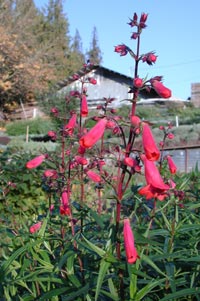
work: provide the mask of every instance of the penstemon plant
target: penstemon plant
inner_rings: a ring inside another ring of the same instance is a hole
[[[190,208],[184,209],[184,183],[175,183],[174,179],[177,169],[172,157],[164,154],[165,139],[172,139],[171,124],[159,127],[163,134],[163,139],[158,147],[153,136],[150,123],[137,116],[137,101],[142,90],[149,92],[153,89],[160,97],[167,98],[171,97],[171,91],[163,85],[161,75],[150,78],[139,78],[139,65],[145,63],[151,66],[156,63],[157,57],[154,52],[140,53],[140,43],[141,35],[146,26],[148,15],[143,12],[139,18],[135,12],[128,25],[135,29],[131,37],[136,43],[136,51],[123,44],[116,46],[114,51],[122,56],[131,55],[134,63],[133,84],[129,92],[132,96],[130,103],[130,112],[126,119],[118,115],[113,105],[116,98],[105,98],[103,103],[97,107],[98,114],[92,116],[88,110],[87,99],[87,84],[96,85],[96,79],[87,75],[90,63],[83,65],[84,77],[74,73],[74,79],[80,81],[80,90],[72,90],[66,97],[66,111],[71,98],[79,103],[77,111],[71,111],[68,120],[55,106],[51,110],[52,118],[62,120],[56,124],[62,124],[56,132],[49,129],[48,135],[54,140],[60,142],[58,152],[40,154],[26,163],[26,168],[32,170],[44,164],[45,168],[42,178],[42,186],[47,196],[47,203],[43,214],[38,216],[34,221],[29,221],[29,231],[15,234],[11,256],[4,254],[0,277],[1,281],[0,290],[4,300],[88,300],[117,300],[123,301],[134,300],[187,300],[200,300],[198,296],[199,278],[199,242],[194,243],[191,239],[194,231],[200,232],[199,225],[192,226],[189,217]],[[184,249],[180,242],[183,236],[185,224],[187,229],[188,250]],[[191,261],[191,271],[189,277],[184,260],[186,253]],[[136,186],[135,180],[144,176],[146,184]],[[116,139],[110,141],[106,132],[111,132]],[[137,141],[142,141],[142,147],[138,147]],[[191,210],[194,221],[196,212]]]

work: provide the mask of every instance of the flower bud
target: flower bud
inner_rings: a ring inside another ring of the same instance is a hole
[[[134,87],[137,88],[141,88],[143,85],[143,80],[141,78],[137,77],[138,78],[134,78],[133,83]]]

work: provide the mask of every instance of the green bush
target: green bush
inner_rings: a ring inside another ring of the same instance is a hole
[[[26,142],[26,137],[24,136],[17,136],[15,137],[11,137],[11,140],[7,146],[7,147],[16,151],[23,152],[27,152],[36,153],[49,151],[51,152],[55,151],[58,145],[57,143],[49,141],[50,142],[36,142],[31,140],[31,136],[30,135],[29,140],[30,141]]]

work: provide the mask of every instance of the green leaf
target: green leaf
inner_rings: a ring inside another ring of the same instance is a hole
[[[101,293],[106,296],[109,297],[109,301],[111,299],[115,301],[119,301],[119,297],[115,295],[113,295],[113,294],[108,292],[104,290],[101,290]]]
[[[186,298],[186,296],[199,296],[199,292],[198,288],[190,288],[188,289],[184,289],[175,293],[169,294],[165,297],[159,300],[161,301],[174,300],[178,300],[176,299],[182,297]]]
[[[134,300],[135,301],[141,301],[142,299],[143,298],[154,288],[160,284],[164,281],[166,280],[164,279],[162,280],[157,280],[149,283],[144,287],[135,295]]]
[[[72,293],[70,293],[70,295],[66,297],[62,297],[62,301],[67,301],[76,300],[76,296],[77,297],[84,295],[88,292],[89,288],[89,284],[87,283],[86,285],[77,291],[76,291]]]
[[[135,266],[131,264],[128,264],[128,270],[130,281],[130,289],[129,287],[130,293],[130,298],[133,299],[136,293],[137,289],[137,282],[138,270],[139,264],[137,260]],[[136,269],[135,267],[136,265]]]
[[[25,252],[31,247],[33,247],[41,243],[43,241],[41,240],[37,240],[32,243],[28,242],[25,246],[21,247],[14,252],[9,258],[8,260],[4,261],[0,269],[0,283],[3,279],[2,278],[6,272],[9,267],[16,258]]]
[[[100,290],[104,279],[110,265],[110,263],[106,261],[103,259],[102,259],[100,264],[100,268],[98,276],[96,289],[95,296],[95,301],[97,301],[99,296]]]
[[[37,300],[40,301],[44,300],[44,301],[48,300],[53,297],[58,296],[59,296],[64,293],[69,289],[65,287],[62,288],[54,289],[46,293]]]
[[[110,277],[108,280],[108,284],[111,295],[113,299],[114,300],[118,301],[119,299],[116,288],[114,286],[113,281]]]
[[[89,212],[92,217],[96,222],[98,226],[102,229],[104,228],[104,224],[101,218],[96,212],[89,208],[88,207]]]
[[[82,237],[85,241],[87,244],[88,248],[98,254],[99,256],[103,258],[105,256],[106,252],[102,249],[98,247],[89,241],[82,235]],[[80,240],[79,242],[81,243]]]
[[[167,275],[161,271],[157,265],[150,259],[150,257],[143,254],[142,253],[142,257],[141,259],[143,260],[148,264],[154,269],[161,275],[167,278]]]

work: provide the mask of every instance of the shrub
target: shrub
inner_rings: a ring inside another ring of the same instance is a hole
[[[37,134],[41,134],[46,135],[49,130],[54,128],[52,123],[49,119],[37,118],[36,119],[26,120],[12,122],[7,124],[6,127],[6,131],[7,135],[11,136],[15,136],[26,135],[27,131],[27,126],[28,128],[28,132],[30,135]]]

